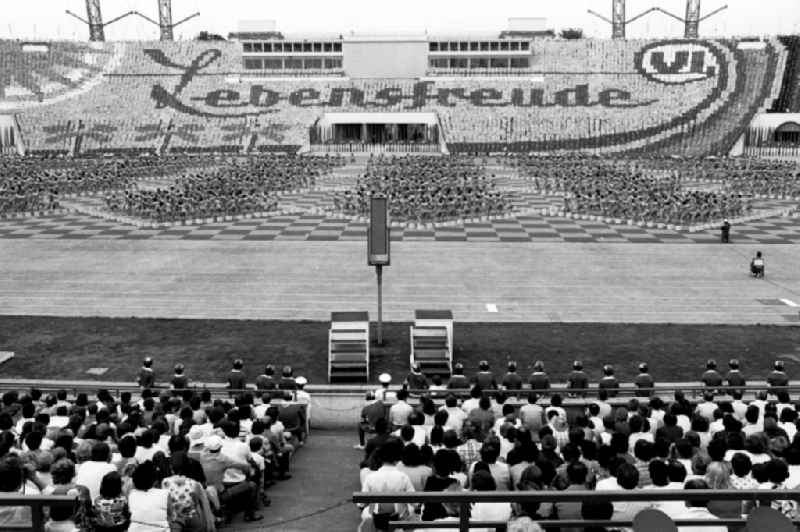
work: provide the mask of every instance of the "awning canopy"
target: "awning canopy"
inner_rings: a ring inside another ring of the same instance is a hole
[[[436,125],[438,121],[435,113],[369,113],[355,112],[353,113],[325,113],[320,120],[319,125],[324,127],[339,124],[415,124]]]

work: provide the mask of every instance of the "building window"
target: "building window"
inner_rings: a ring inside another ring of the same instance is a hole
[[[429,42],[429,50],[430,52],[434,52],[438,51],[438,42]]]
[[[495,51],[499,50],[499,42],[495,41],[492,41],[490,44],[490,49],[491,51]]]
[[[448,68],[449,62],[448,58],[430,58],[429,63],[430,67],[435,69],[439,68],[444,69]]]
[[[262,60],[258,58],[244,58],[244,68],[248,70],[258,70],[262,69]]]
[[[305,58],[304,61],[304,69],[322,69],[322,58]]]
[[[489,43],[487,42],[480,42],[480,50],[483,51],[488,51],[489,49]]]
[[[340,42],[337,42],[333,43],[333,48],[334,52],[341,52],[342,50],[342,43]]]
[[[314,52],[322,52],[322,43],[318,42],[314,42],[316,43],[313,43],[313,48]]]
[[[253,42],[253,52],[259,53],[263,52],[263,43],[259,42],[255,42],[254,44]]]
[[[450,58],[450,68],[461,69],[466,69],[468,64],[467,58]]]
[[[508,58],[491,58],[490,64],[491,68],[508,68],[509,61]]]
[[[282,43],[278,42],[276,42],[272,44],[273,52],[282,52],[283,46],[282,48]]]
[[[528,42],[520,42],[521,50],[527,51],[528,49],[529,51],[529,47],[530,43]]]
[[[283,68],[282,59],[278,58],[274,58],[272,59],[268,58],[263,60],[263,68],[269,70],[279,70]]]
[[[439,51],[447,51],[449,47],[448,44],[449,43],[444,42],[439,42]]]
[[[458,43],[456,42],[450,42],[449,45],[449,50],[452,51],[458,51]]]
[[[247,42],[243,44],[243,50],[245,53],[254,51],[253,50],[253,44],[248,42]]]
[[[501,41],[500,44],[500,50],[503,51],[508,51],[509,49],[509,43],[506,41]]]
[[[514,41],[510,43],[510,50],[513,51],[519,51],[519,48],[520,44],[518,41]]]
[[[331,52],[333,48],[332,43],[327,42],[323,44],[323,48],[324,52]]]
[[[476,69],[483,69],[488,68],[489,64],[487,58],[472,58],[470,62],[471,68]]]
[[[478,51],[479,49],[479,42],[470,42],[470,51]]]
[[[285,66],[285,69],[298,70],[303,69],[303,60],[299,58],[291,57],[287,57],[284,62]]]
[[[306,42],[304,43],[303,44],[303,52],[312,52],[312,43]]]
[[[342,67],[342,59],[340,58],[328,58],[327,60],[326,58],[324,63],[326,69],[341,69]]]
[[[469,43],[467,42],[460,42],[459,45],[459,50],[462,51],[468,51],[469,47]]]
[[[515,68],[522,69],[529,68],[529,57],[515,57],[510,59],[510,64],[511,68]]]
[[[263,42],[264,52],[272,52],[272,43],[266,42],[264,44]]]

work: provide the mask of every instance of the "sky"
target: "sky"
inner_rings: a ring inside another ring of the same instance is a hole
[[[582,28],[587,36],[610,37],[610,25],[586,13],[589,8],[610,18],[611,0],[490,0],[336,0],[274,1],[260,0],[172,0],[173,21],[177,21],[199,10],[200,15],[175,29],[176,39],[192,39],[201,29],[226,36],[231,31],[237,31],[240,20],[275,20],[278,30],[288,33],[428,33],[442,35],[497,32],[507,28],[509,17],[546,17],[548,27],[557,30],[568,27]],[[701,14],[705,14],[727,3],[728,9],[700,24],[700,36],[766,35],[800,33],[800,0],[702,0]],[[64,13],[68,9],[86,18],[85,0],[0,0],[0,38],[88,40],[88,28]],[[660,13],[655,12],[630,24],[627,29],[628,37],[674,37],[683,35],[683,24]],[[106,40],[154,40],[158,38],[158,28],[138,17],[129,17],[106,27]],[[104,22],[128,11],[135,10],[158,20],[157,0],[100,0]],[[627,14],[630,18],[651,7],[658,6],[683,18],[686,0],[627,0]]]

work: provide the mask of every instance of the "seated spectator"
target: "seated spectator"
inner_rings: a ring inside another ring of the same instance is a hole
[[[407,475],[411,481],[415,491],[424,491],[427,479],[432,475],[432,469],[423,462],[422,454],[420,448],[414,442],[404,446],[401,462],[397,465],[397,469]]]
[[[564,489],[567,491],[580,491],[586,489],[588,470],[583,463],[577,461],[569,464],[566,469],[569,485]],[[577,520],[581,519],[581,508],[582,504],[579,502],[559,502],[555,504],[556,513],[559,519],[564,520]],[[568,528],[562,527],[561,532],[580,532],[581,528]]]
[[[131,513],[128,506],[128,499],[122,492],[122,478],[118,472],[114,471],[106,474],[101,481],[98,494],[93,501],[92,518],[95,532],[121,532],[127,530],[130,524]]]
[[[507,502],[478,502],[473,504],[470,519],[474,521],[496,521],[507,522],[511,516],[511,505]],[[470,479],[471,490],[480,492],[491,491],[495,491],[497,488],[492,474],[488,471],[480,470],[473,473]],[[489,529],[472,529],[482,532],[490,532]]]
[[[585,520],[611,520],[614,513],[614,505],[610,502],[585,502],[581,504],[581,518]],[[585,527],[583,532],[618,532],[618,531],[602,527]]]
[[[401,460],[403,446],[401,442],[395,438],[390,438],[381,446],[379,453],[381,464],[380,468],[376,471],[369,473],[362,484],[361,491],[367,493],[394,492],[413,492],[414,488],[408,476],[397,469],[397,463]],[[413,515],[414,509],[411,504],[399,503],[376,503],[363,506],[362,522],[371,520],[376,530],[383,531],[388,530],[388,523],[393,520],[403,520]]]
[[[708,510],[709,501],[706,499],[693,498],[691,494],[687,494],[686,509],[682,512],[671,517],[676,520],[684,519],[689,520],[706,520],[713,521],[720,519]],[[678,528],[679,532],[727,532],[727,527],[723,526],[682,526]],[[686,482],[684,489],[689,490],[705,490],[709,489],[708,484],[702,479],[691,480]]]

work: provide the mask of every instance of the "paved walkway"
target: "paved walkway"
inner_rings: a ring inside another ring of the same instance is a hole
[[[353,532],[359,524],[359,511],[350,500],[353,492],[358,491],[359,463],[363,452],[352,449],[356,439],[355,432],[313,431],[309,443],[297,453],[292,466],[293,479],[278,483],[268,491],[272,502],[271,506],[262,510],[265,519],[257,523],[245,523],[238,519],[233,526],[222,528],[221,532],[229,531],[236,532],[240,531],[271,530],[286,532],[306,532],[313,531],[336,532]]]
[[[457,322],[584,322],[677,323],[797,323],[800,297],[800,245],[774,245],[764,249],[767,263],[767,280],[755,280],[748,275],[749,259],[760,246],[708,244],[660,245],[454,242],[450,243],[398,242],[392,246],[392,265],[384,269],[384,320],[409,321],[417,308],[452,308]],[[375,272],[366,265],[365,242],[220,242],[104,240],[0,240],[0,315],[28,315],[313,320],[328,321],[331,311],[364,309],[377,319]]]

